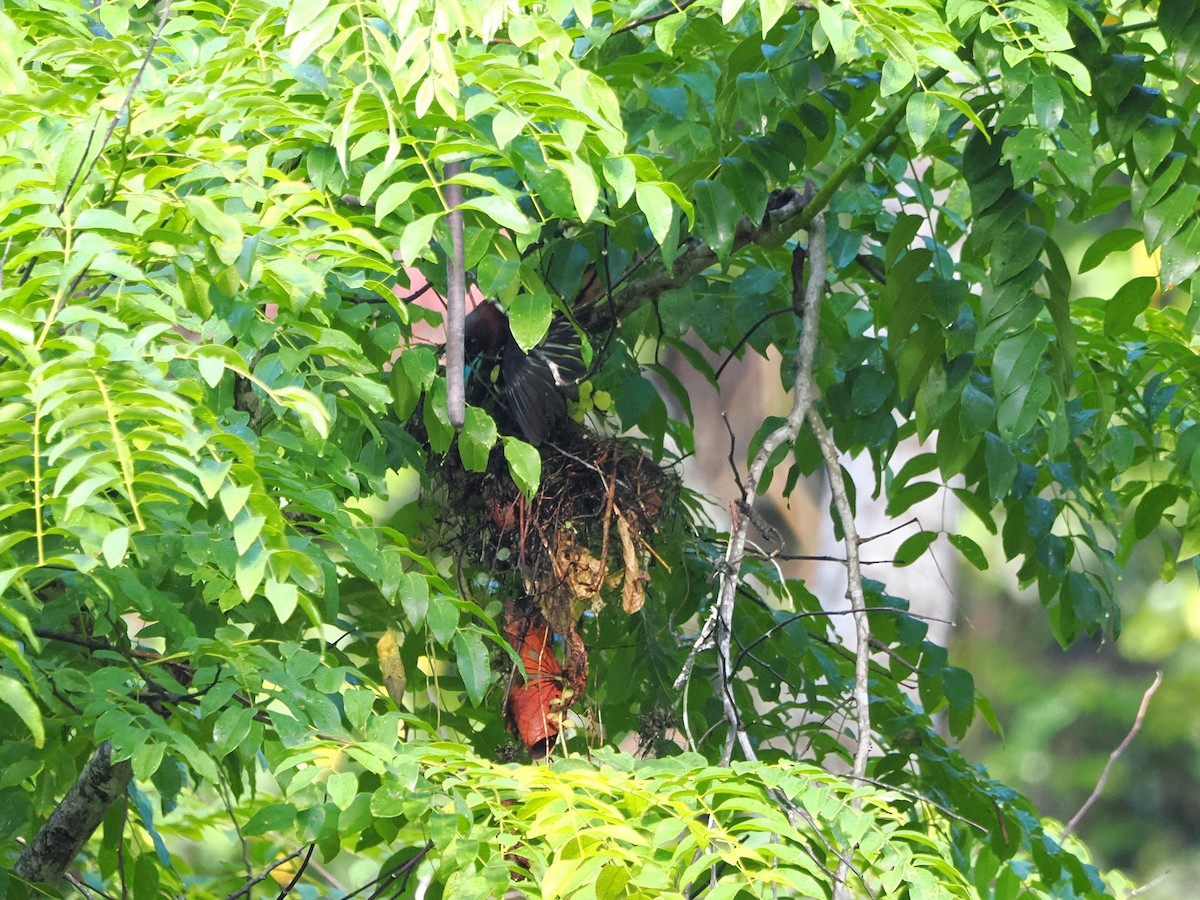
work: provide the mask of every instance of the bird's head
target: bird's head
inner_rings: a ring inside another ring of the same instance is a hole
[[[476,306],[466,318],[464,325],[464,343],[465,355],[468,360],[483,358],[498,360],[511,336],[507,315],[492,302],[483,302]]]

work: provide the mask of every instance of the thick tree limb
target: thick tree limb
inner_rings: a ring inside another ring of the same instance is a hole
[[[111,742],[102,742],[84,767],[75,783],[19,858],[14,869],[16,876],[28,882],[54,884],[62,879],[66,870],[99,825],[111,806],[125,791],[132,778],[132,767],[129,760],[111,762]]]

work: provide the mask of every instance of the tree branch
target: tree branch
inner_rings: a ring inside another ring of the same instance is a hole
[[[1144,693],[1132,727],[1118,746],[1112,751],[1100,777],[1088,798],[1064,828],[1063,837],[1069,836],[1074,832],[1079,823],[1100,796],[1106,784],[1112,769],[1116,762],[1128,747],[1140,729],[1151,698],[1162,682],[1162,672],[1157,672],[1152,683]]]
[[[826,288],[825,228],[823,218],[819,217],[813,222],[809,243],[810,272],[806,291],[796,277],[794,281],[793,292],[803,322],[798,347],[792,409],[784,423],[767,437],[750,464],[741,499],[743,504],[752,507],[758,487],[773,453],[779,445],[795,441],[813,400],[814,388],[811,373],[819,325],[820,301]],[[741,578],[740,574],[750,522],[750,516],[741,516],[731,532],[721,570],[721,577],[717,603],[675,684],[677,689],[689,678],[697,654],[710,646],[715,633],[718,656],[718,688],[729,729],[722,764],[730,763],[735,744],[740,744],[747,759],[755,759],[756,755],[744,732],[730,684],[734,674],[731,652],[733,610]],[[793,264],[793,275],[798,275],[802,267],[797,259]],[[793,256],[802,258],[804,250],[797,247]]]
[[[838,451],[832,435],[814,406],[808,409],[808,421],[819,446],[829,478],[833,501],[842,529],[846,551],[847,591],[856,628],[855,680],[853,692],[856,709],[857,741],[852,768],[853,778],[865,779],[871,741],[871,725],[869,703],[869,671],[871,640],[862,579],[859,538],[849,498],[844,485]],[[834,885],[834,900],[843,900],[849,896],[846,880],[848,867],[844,859],[839,866]],[[856,809],[861,807],[861,798],[856,798],[850,802]]]
[[[935,69],[898,98],[895,106],[867,139],[835,168],[819,190],[814,191],[809,183],[802,192],[791,187],[772,194],[762,223],[753,223],[745,217],[737,223],[731,252],[736,252],[749,244],[782,241],[809,227],[849,177],[859,169],[884,140],[893,135],[904,118],[908,100],[914,94],[930,88],[947,74],[944,69]],[[590,330],[600,330],[671,289],[684,283],[718,261],[716,253],[697,237],[685,242],[670,271],[665,268],[629,282],[612,296],[611,303],[596,307],[585,326]]]
[[[112,803],[123,794],[132,779],[132,766],[129,760],[111,762],[111,742],[102,742],[84,767],[76,781],[21,855],[13,871],[19,878],[32,883],[56,883],[61,881],[67,868],[102,821]]]
[[[259,875],[251,877],[242,887],[227,896],[225,900],[237,900],[241,897],[250,895],[255,886],[268,878],[275,869],[307,853],[306,860],[311,857],[316,844],[309,844],[273,861]],[[296,875],[303,871],[302,865]]]

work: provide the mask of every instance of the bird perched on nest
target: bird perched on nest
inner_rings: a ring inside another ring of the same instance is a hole
[[[537,446],[567,417],[567,399],[577,399],[577,386],[586,374],[580,337],[569,321],[560,316],[554,318],[543,341],[527,353],[518,345],[512,334],[506,314],[492,302],[478,304],[466,318],[464,325],[465,357],[468,369],[468,401],[477,406],[489,395],[497,399],[494,408],[502,431],[507,417],[528,443]]]

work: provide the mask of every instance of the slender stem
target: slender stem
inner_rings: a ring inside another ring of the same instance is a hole
[[[808,421],[819,446],[828,474],[834,504],[842,529],[847,559],[847,596],[850,602],[856,628],[855,679],[853,691],[856,710],[857,740],[852,769],[853,777],[860,779],[865,777],[871,742],[871,725],[869,703],[870,632],[862,581],[859,538],[850,501],[844,484],[838,450],[832,435],[817,410],[811,407],[808,412]],[[849,867],[844,857],[835,876],[834,900],[844,900],[849,897],[847,878]],[[861,797],[850,801],[854,808],[861,808]]]
[[[1082,819],[1100,796],[1115,764],[1128,747],[1140,729],[1147,711],[1150,700],[1162,682],[1162,672],[1157,672],[1153,681],[1144,693],[1132,727],[1118,746],[1112,751],[1100,777],[1088,798],[1067,824],[1064,829],[1064,837],[1072,834]]]
[[[742,504],[752,507],[762,478],[772,455],[779,445],[795,441],[813,401],[814,387],[811,373],[819,326],[820,302],[826,288],[825,220],[818,216],[812,224],[808,252],[810,271],[806,290],[801,286],[804,252],[800,247],[795,250],[793,266],[793,293],[802,324],[798,347],[792,409],[784,423],[767,437],[750,464],[743,489]],[[729,729],[722,763],[729,764],[734,746],[739,744],[746,759],[755,759],[756,755],[741,723],[731,684],[734,674],[731,651],[733,624],[733,611],[741,578],[741,566],[744,559],[750,516],[741,516],[731,533],[723,561],[718,600],[701,636],[694,646],[676,683],[679,688],[690,676],[696,654],[709,646],[714,636],[718,654],[718,688]]]

